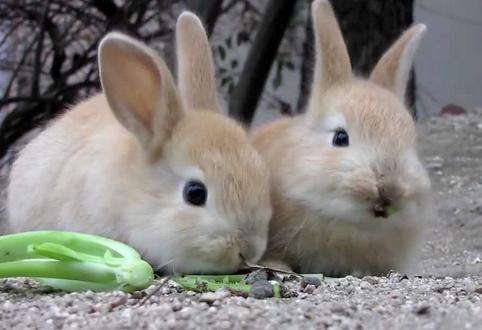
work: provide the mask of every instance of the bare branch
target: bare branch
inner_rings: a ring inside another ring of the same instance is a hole
[[[45,7],[40,23],[41,29],[39,35],[35,52],[34,66],[34,70],[32,76],[31,94],[36,97],[39,95],[39,83],[41,67],[42,54],[44,46],[44,39],[46,27],[46,17],[47,19],[49,5],[47,4]]]
[[[33,38],[33,41],[28,45],[27,46],[23,52],[21,60],[19,62],[13,71],[8,84],[4,92],[3,98],[5,98],[9,96],[11,88],[12,88],[13,84],[25,62],[30,52],[30,51],[35,43],[35,38]]]

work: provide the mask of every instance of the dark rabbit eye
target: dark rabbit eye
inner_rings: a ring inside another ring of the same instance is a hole
[[[337,129],[335,132],[333,140],[333,145],[339,147],[347,147],[349,144],[349,136],[347,132],[343,129]]]
[[[202,206],[206,203],[207,197],[207,188],[203,183],[199,181],[191,180],[186,183],[183,190],[183,197],[186,202],[195,206]]]

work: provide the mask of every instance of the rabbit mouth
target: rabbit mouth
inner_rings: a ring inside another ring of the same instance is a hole
[[[377,218],[388,218],[389,215],[388,212],[387,208],[389,207],[389,204],[380,202],[375,202],[373,205],[372,209],[374,217]]]
[[[394,205],[393,203],[384,201],[386,202],[381,203],[379,202],[374,203],[372,208],[373,216],[376,218],[384,218],[384,219],[388,218],[392,216],[400,210],[400,205]]]

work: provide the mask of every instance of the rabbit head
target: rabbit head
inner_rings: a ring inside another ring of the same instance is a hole
[[[299,143],[297,155],[293,157],[299,165],[289,184],[294,198],[300,198],[312,207],[337,218],[356,221],[387,216],[387,208],[400,209],[419,199],[419,194],[427,192],[429,180],[416,154],[416,133],[413,119],[404,103],[405,91],[415,52],[425,29],[421,23],[412,27],[383,55],[368,80],[354,78],[346,46],[330,5],[325,1],[315,1],[313,5],[313,18],[316,34],[316,61],[312,94],[306,116],[301,120],[310,134]]]
[[[135,137],[142,156],[142,171],[136,170],[140,187],[145,193],[138,207],[130,210],[135,216],[124,224],[128,242],[140,247],[149,260],[160,266],[165,265],[167,270],[177,272],[195,272],[212,273],[233,271],[239,268],[244,261],[257,262],[265,251],[268,226],[271,215],[268,170],[261,158],[251,145],[246,133],[239,125],[221,113],[217,97],[212,55],[205,32],[199,19],[191,13],[183,13],[177,21],[177,49],[179,73],[179,92],[166,65],[158,55],[141,43],[119,33],[111,33],[104,38],[99,47],[100,75],[103,89],[110,107],[118,121]]]

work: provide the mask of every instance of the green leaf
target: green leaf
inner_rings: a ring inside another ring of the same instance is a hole
[[[272,283],[274,292],[274,297],[277,298],[281,298],[281,287],[279,283],[275,282],[276,283]]]

